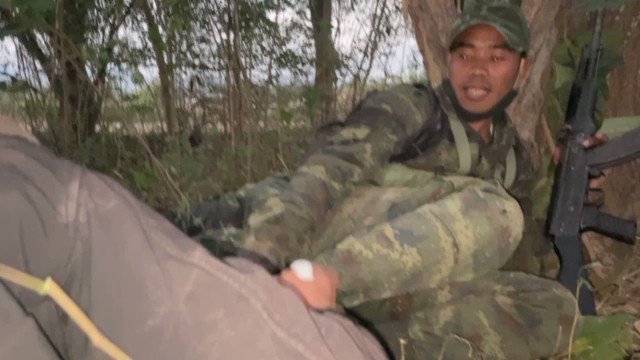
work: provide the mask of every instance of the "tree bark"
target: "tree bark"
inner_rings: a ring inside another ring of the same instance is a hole
[[[49,80],[59,103],[59,114],[58,119],[49,119],[49,126],[54,138],[58,152],[66,156],[72,155],[75,149],[84,144],[89,138],[95,134],[95,129],[100,117],[100,109],[97,92],[88,74],[86,61],[82,53],[82,47],[86,42],[87,21],[88,7],[84,2],[61,1],[56,4],[54,28],[48,35],[52,42],[53,56],[55,60],[42,58],[42,52],[35,47],[31,47],[33,54],[37,54],[41,59],[41,64],[48,67],[52,64],[57,64],[57,68],[48,73]]]
[[[529,149],[536,166],[542,166],[545,153],[549,154],[555,144],[545,141],[545,133],[546,121],[544,115],[544,104],[549,76],[553,62],[553,51],[558,39],[558,30],[556,21],[561,2],[544,0],[524,0],[523,5],[523,11],[530,25],[532,37],[531,49],[529,57],[533,60],[533,64],[519,91],[520,93],[510,108],[510,115],[517,128],[519,135]]]
[[[245,109],[245,94],[242,74],[244,66],[242,59],[242,38],[240,26],[240,4],[239,0],[233,0],[233,5],[230,9],[233,19],[231,33],[233,34],[232,41],[230,45],[229,60],[231,64],[231,72],[232,76],[231,81],[232,90],[233,107],[232,118],[238,128],[240,135],[246,130],[248,132],[251,130],[246,122]]]
[[[24,49],[41,67],[58,102],[58,116],[46,118],[57,152],[65,156],[72,155],[77,147],[85,143],[95,132],[101,117],[102,99],[99,89],[105,83],[106,69],[113,56],[112,45],[108,45],[95,78],[91,79],[87,69],[87,63],[82,51],[87,42],[88,16],[92,3],[88,1],[58,1],[55,8],[47,18],[51,21],[44,26],[33,28],[19,32],[16,37]],[[22,28],[20,15],[11,8],[0,7],[0,17],[8,26]],[[113,38],[124,19],[114,24],[109,39]],[[39,35],[47,44],[42,46],[38,41]]]
[[[423,63],[430,83],[435,87],[440,85],[443,79],[447,77],[447,44],[450,30],[453,23],[458,15],[458,10],[455,3],[449,0],[404,0],[405,11],[410,16],[418,46],[423,58]]]
[[[333,42],[331,21],[332,19],[332,0],[309,0],[309,6],[313,31],[313,35],[315,47],[315,66],[316,72],[314,86],[320,95],[321,103],[320,115],[317,121],[321,124],[325,123],[334,116],[335,108],[335,98],[336,70],[338,62],[338,55]]]
[[[168,133],[174,133],[178,130],[177,119],[177,114],[174,96],[174,85],[172,81],[172,75],[173,69],[168,66],[166,57],[169,57],[165,43],[162,38],[159,27],[148,0],[138,0],[138,4],[144,15],[147,24],[150,42],[151,42],[157,64],[165,115],[165,119]]]
[[[539,141],[543,136],[543,127],[542,114],[546,85],[550,68],[552,51],[557,41],[557,28],[554,21],[558,12],[560,2],[544,0],[524,0],[523,11],[529,22],[532,32],[532,44],[530,55],[534,62],[533,66],[527,77],[521,83],[520,93],[509,111],[520,136],[531,152],[537,166],[541,165],[542,155],[549,150],[547,146],[541,146],[544,142]],[[429,80],[433,86],[437,86],[448,76],[447,61],[448,46],[450,29],[458,14],[458,7],[454,1],[446,0],[404,0],[405,10],[410,16],[418,44],[423,57],[424,64]]]

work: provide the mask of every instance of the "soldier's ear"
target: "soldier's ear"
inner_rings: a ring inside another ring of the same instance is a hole
[[[523,84],[530,70],[533,63],[531,59],[531,58],[523,56],[520,61],[520,63],[518,71],[518,76],[515,84],[515,88],[520,88]]]

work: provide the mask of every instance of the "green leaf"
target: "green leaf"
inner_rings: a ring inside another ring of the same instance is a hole
[[[281,109],[280,114],[280,116],[283,122],[287,124],[290,124],[292,119],[293,119],[293,113],[290,112],[284,109]]]
[[[573,348],[573,354],[577,360],[597,360],[606,359],[610,360],[625,359],[633,349],[633,332],[632,328],[635,317],[629,314],[616,314],[609,316],[583,316],[584,326],[581,335],[574,341]]]
[[[567,84],[571,84],[573,82],[575,75],[575,70],[571,67],[564,66],[559,63],[556,63],[554,68],[555,84],[555,88],[556,90],[561,88]]]
[[[574,11],[579,12],[590,12],[599,10],[603,9],[607,9],[616,8],[627,4],[630,0],[584,0],[579,3],[574,7]]]
[[[140,86],[145,84],[146,82],[143,74],[137,69],[135,69],[132,74],[132,82],[136,85]]]
[[[141,169],[131,169],[130,172],[133,182],[134,186],[140,191],[145,191],[152,185],[155,180],[155,174],[152,168],[146,163]]]
[[[564,63],[563,65],[572,67],[576,68],[578,64],[581,57],[584,45],[588,42],[581,43],[573,39],[567,38],[566,41],[568,49],[568,54],[571,61],[570,63]],[[591,36],[592,31],[586,32],[587,36]],[[591,39],[591,37],[585,37],[585,39]]]
[[[620,28],[608,28],[603,30],[602,39],[602,43],[604,47],[614,50],[619,50],[623,46],[626,39],[627,39],[627,35],[625,31]]]
[[[15,36],[19,34],[24,31],[25,31],[26,27],[21,24],[15,23],[17,24],[8,24],[1,28],[0,29],[0,39],[1,39],[8,36]]]
[[[36,11],[41,12],[45,12],[51,10],[53,10],[55,6],[55,1],[51,0],[30,0],[31,5]]]
[[[12,5],[23,10],[33,11],[39,13],[45,12],[54,9],[55,5],[55,0],[12,0]]]
[[[601,44],[602,44],[603,49],[599,63],[598,73],[599,77],[604,78],[615,68],[623,63],[623,58],[620,53],[620,49],[623,45],[626,38],[625,32],[619,29],[607,29],[603,31]],[[569,64],[564,64],[576,68],[582,53],[582,49],[587,45],[591,43],[593,37],[593,33],[591,29],[579,34],[575,39],[575,46],[572,50],[575,61],[573,65]]]
[[[0,91],[13,92],[15,93],[25,91],[31,88],[27,81],[14,78],[9,81],[0,81]]]
[[[556,62],[562,65],[566,66],[570,64],[573,65],[573,61],[570,56],[569,51],[568,45],[566,39],[564,40],[560,40],[554,49],[552,55]]]
[[[160,51],[164,51],[164,45],[163,41],[162,36],[157,26],[153,26],[151,27],[150,27],[148,32],[150,40],[154,46],[155,47],[159,48]]]
[[[609,118],[604,121],[602,126],[599,131],[605,134],[610,138],[615,138],[620,136],[627,132],[635,129],[640,128],[640,116],[628,116],[630,117],[625,117]]]

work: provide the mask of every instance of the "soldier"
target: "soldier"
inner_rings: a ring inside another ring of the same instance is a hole
[[[534,172],[528,155],[505,111],[531,64],[527,56],[531,40],[528,25],[519,8],[501,0],[468,4],[452,29],[448,61],[449,76],[440,87],[402,86],[369,94],[341,125],[335,127],[316,144],[305,161],[287,178],[271,178],[224,197],[200,213],[218,243],[240,246],[242,254],[259,256],[277,269],[302,256],[339,272],[338,302],[375,331],[396,358],[445,358],[530,359],[566,352],[572,335],[579,331],[581,321],[573,295],[556,282],[533,276],[542,272],[542,258],[556,258],[551,246],[532,225],[530,194]],[[309,300],[316,297],[302,282],[293,284]]]

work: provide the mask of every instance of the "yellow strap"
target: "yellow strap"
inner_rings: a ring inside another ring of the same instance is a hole
[[[504,178],[503,185],[507,190],[512,186],[516,179],[517,167],[517,160],[515,151],[513,147],[509,151],[506,158],[505,165],[505,173]]]
[[[468,138],[464,126],[455,113],[449,113],[448,119],[453,135],[459,159],[459,166],[458,173],[461,175],[466,175],[470,172],[472,163],[471,158],[471,150]]]
[[[59,286],[51,277],[47,277],[44,281],[29,274],[20,271],[7,265],[0,263],[0,279],[11,282],[35,292],[42,296],[49,296],[81,329],[89,338],[94,345],[113,359],[118,360],[130,360],[131,358],[100,332],[85,313],[80,308]]]

